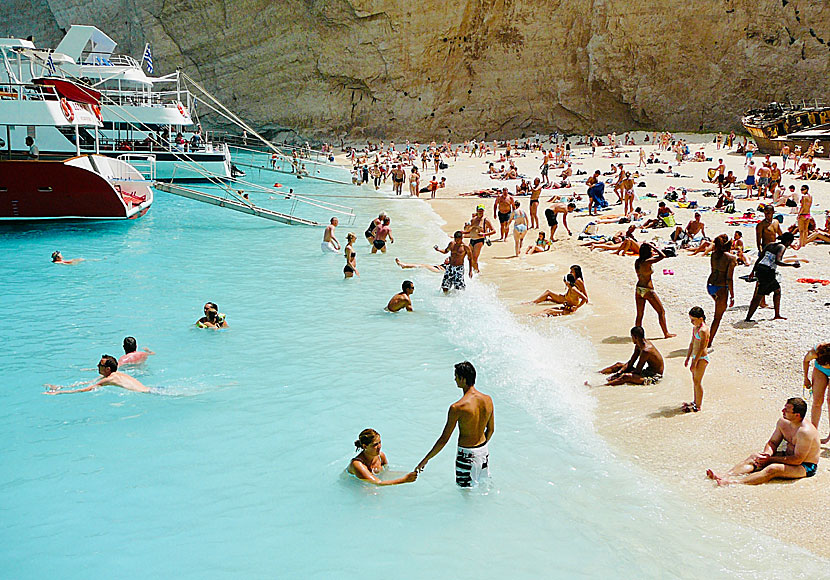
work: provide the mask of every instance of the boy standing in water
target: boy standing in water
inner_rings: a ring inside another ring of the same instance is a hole
[[[458,445],[456,460],[456,484],[461,487],[475,487],[479,482],[480,478],[489,476],[489,454],[487,445],[494,432],[494,411],[492,399],[475,388],[476,370],[468,360],[455,365],[455,380],[458,387],[462,389],[464,395],[449,407],[447,420],[442,433],[430,451],[413,471],[420,473],[425,467],[428,461],[440,452],[449,440],[457,424],[459,429]]]

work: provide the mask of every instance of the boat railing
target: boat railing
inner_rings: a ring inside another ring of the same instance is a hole
[[[43,101],[50,100],[52,101],[61,99],[55,87],[51,85],[37,85],[29,83],[0,83],[0,99],[5,100],[32,100]]]
[[[139,63],[132,57],[128,55],[115,54],[91,51],[84,51],[81,55],[81,62],[83,65],[104,66],[124,66],[128,67],[139,68]]]
[[[155,181],[156,171],[156,156],[151,154],[139,153],[125,153],[116,158],[130,165],[146,179],[151,181]],[[134,179],[122,171],[122,167],[118,165],[118,171],[115,172],[114,178],[123,181]]]
[[[119,89],[107,87],[97,87],[105,98],[103,104],[113,104],[121,106],[171,107],[178,107],[180,102],[186,110],[190,110],[190,106],[192,102],[192,95],[186,91],[153,91],[131,90]]]
[[[182,154],[199,153],[208,153],[225,154],[226,150],[225,144],[200,141],[200,145],[192,146],[188,140],[185,147],[174,143],[162,142],[160,143],[153,139],[135,140],[137,139],[114,139],[102,136],[99,140],[100,149],[108,151],[122,151],[126,154],[134,153],[149,154],[160,152],[169,152]]]

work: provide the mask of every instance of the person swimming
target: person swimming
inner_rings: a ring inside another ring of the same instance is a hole
[[[226,315],[218,311],[218,305],[214,302],[207,302],[204,307],[205,316],[201,318],[195,323],[198,328],[214,328],[219,329],[230,328],[226,320]]]
[[[154,352],[145,347],[140,351],[137,350],[136,338],[128,336],[123,340],[123,346],[125,353],[117,361],[119,366],[130,365],[136,365],[144,362],[150,355],[154,355]]]
[[[47,384],[48,389],[44,394],[51,395],[64,394],[68,394],[91,391],[102,386],[117,386],[127,390],[138,392],[147,393],[152,391],[136,379],[124,373],[118,371],[118,364],[115,358],[109,355],[102,355],[101,359],[97,366],[99,372],[102,376],[96,380],[86,382],[87,386],[82,388],[70,390],[63,390],[62,386]]]
[[[86,260],[84,258],[64,259],[60,251],[59,250],[52,253],[51,258],[52,263],[58,264],[73,265]]]
[[[399,478],[388,480],[382,480],[376,476],[382,472],[388,464],[387,456],[381,450],[381,438],[378,432],[370,428],[362,430],[354,444],[360,453],[352,459],[347,469],[348,473],[365,482],[380,486],[396,485],[413,482],[417,479],[417,473],[413,471]]]

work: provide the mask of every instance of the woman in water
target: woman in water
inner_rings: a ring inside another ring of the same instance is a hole
[[[415,472],[411,472],[400,478],[385,481],[378,478],[376,474],[381,473],[388,463],[386,456],[381,450],[381,439],[379,433],[372,429],[363,429],[355,443],[355,448],[361,452],[352,459],[347,469],[349,473],[361,480],[376,485],[383,486],[414,482],[418,476]]]
[[[646,302],[650,304],[657,313],[659,322],[665,338],[670,338],[677,335],[668,332],[664,306],[654,290],[652,279],[653,265],[666,257],[664,253],[645,241],[640,247],[639,256],[635,262],[635,269],[638,279],[635,289],[636,318],[634,326],[642,326]]]
[[[526,235],[529,226],[528,217],[525,211],[520,209],[520,203],[517,199],[514,204],[514,210],[511,215],[511,219],[513,222],[513,232],[515,247],[515,256],[518,257],[520,253],[525,235]]]
[[[804,387],[812,390],[812,400],[811,421],[817,428],[820,421],[821,412],[826,396],[827,387],[830,380],[830,342],[818,344],[807,352],[803,360],[804,382]],[[810,361],[814,363],[811,380],[808,376]],[[830,434],[828,437],[821,440],[822,444],[830,441]],[[828,399],[828,413],[830,413],[830,399]]]
[[[710,348],[724,313],[727,308],[727,300],[730,307],[734,305],[733,272],[738,260],[730,251],[732,242],[727,234],[720,234],[713,241],[714,247],[711,257],[711,273],[707,280],[707,291],[715,302],[715,308],[708,346]]]
[[[709,362],[707,344],[710,339],[709,334],[709,329],[705,323],[705,313],[701,307],[695,306],[689,312],[689,317],[693,327],[691,339],[684,365],[688,367],[692,375],[694,394],[694,400],[690,403],[683,403],[681,408],[685,412],[698,412],[702,407],[703,392],[702,379]]]
[[[359,276],[359,273],[356,267],[356,254],[354,250],[353,245],[356,240],[356,236],[353,232],[348,233],[346,238],[347,244],[344,250],[344,255],[346,260],[346,264],[343,269],[345,278],[352,278],[355,274]]]

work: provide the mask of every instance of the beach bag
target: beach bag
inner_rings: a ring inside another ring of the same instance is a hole
[[[666,247],[663,251],[664,255],[667,257],[675,257],[677,256],[675,247],[670,245]]]
[[[663,223],[668,227],[675,227],[676,225],[676,221],[674,215],[669,215],[662,218]]]
[[[445,170],[448,168],[448,164],[444,162],[440,162],[439,165],[439,169],[444,170]]]
[[[736,210],[734,201],[727,203],[724,207],[724,213],[733,214],[734,214]]]
[[[596,235],[598,231],[598,225],[594,222],[589,222],[585,227],[583,231],[583,235],[589,236]]]

